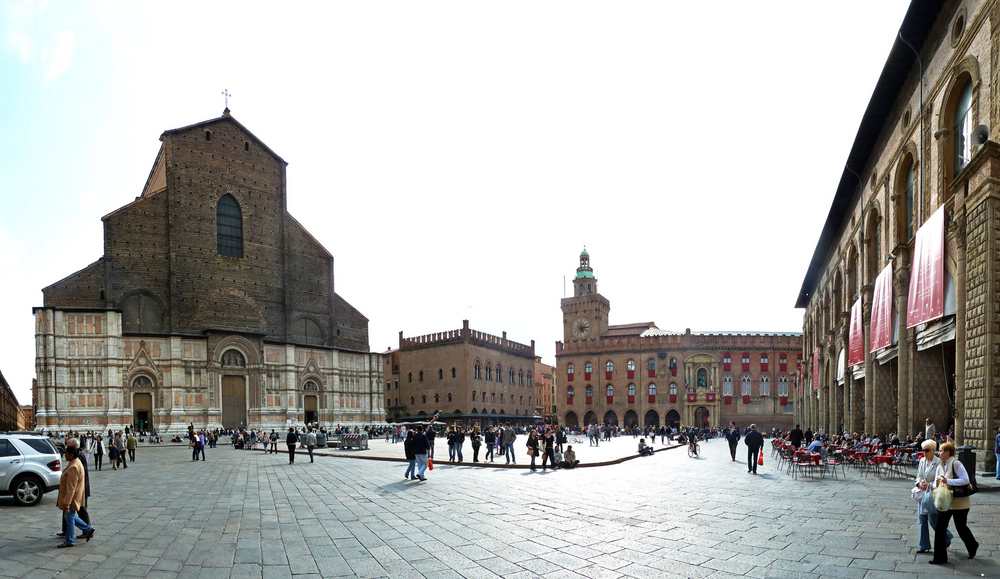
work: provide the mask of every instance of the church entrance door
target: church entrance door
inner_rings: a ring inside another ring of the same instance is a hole
[[[224,428],[242,428],[247,426],[246,393],[245,378],[241,376],[223,376],[222,381],[222,423]]]
[[[318,421],[317,402],[317,396],[313,395],[307,395],[304,400],[305,412],[305,422],[310,425],[313,423]]]
[[[152,413],[152,396],[148,393],[138,393],[133,395],[133,400],[132,404],[133,412],[133,426],[140,431],[146,430],[149,431],[153,430]]]

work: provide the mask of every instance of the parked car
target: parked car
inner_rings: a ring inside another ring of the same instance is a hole
[[[44,494],[58,489],[61,475],[61,459],[55,448],[47,438],[39,435],[20,433],[0,433],[0,495],[12,495],[16,502],[24,506],[34,506],[40,502]]]

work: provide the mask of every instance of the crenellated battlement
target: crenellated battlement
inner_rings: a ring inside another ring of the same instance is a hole
[[[653,336],[639,336],[596,338],[581,340],[573,340],[567,343],[556,341],[556,355],[564,355],[581,352],[597,352],[683,348],[697,348],[721,351],[726,350],[736,351],[741,350],[757,351],[782,350],[797,351],[801,349],[802,333],[731,332],[693,333],[689,330],[684,333],[663,333]]]
[[[434,333],[411,337],[404,337],[403,332],[399,331],[399,346],[400,350],[413,349],[438,345],[444,343],[468,341],[504,350],[517,355],[534,357],[535,344],[533,339],[530,345],[523,344],[507,339],[507,335],[504,331],[501,336],[494,335],[471,329],[468,320],[463,320],[463,327],[460,329]]]

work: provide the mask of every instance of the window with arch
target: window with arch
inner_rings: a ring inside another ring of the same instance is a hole
[[[521,396],[519,398],[519,404],[522,405],[524,404],[524,398],[525,397]]]
[[[485,404],[486,398],[486,393],[487,392],[483,391],[481,393],[481,399]]]
[[[495,403],[496,396],[495,393],[491,393],[491,403]]]
[[[588,397],[592,397],[593,395],[593,387],[588,385],[586,388],[586,396]]]
[[[412,383],[412,373],[408,373],[408,382],[411,383]]]
[[[723,370],[728,372],[731,368],[731,353],[726,352],[728,353],[724,353],[723,360]]]
[[[456,368],[453,367],[451,370],[451,375],[453,379],[456,378],[457,374],[457,372]]]
[[[532,398],[530,395],[528,398],[528,405],[531,406],[532,402]]]
[[[487,363],[486,368],[486,380],[491,380],[492,378],[491,367],[490,363]]]
[[[440,395],[436,393],[435,395],[434,393],[434,401],[435,403],[439,403],[440,399]]]
[[[652,378],[655,377],[655,359],[649,358],[647,362],[648,377]]]
[[[419,371],[419,377],[418,379],[421,383],[423,380],[423,371]]]
[[[908,155],[902,194],[897,207],[898,241],[902,243],[907,243],[913,239],[914,229],[913,215],[914,209],[914,186],[915,180],[913,158]]]
[[[241,258],[243,257],[243,242],[242,215],[239,203],[232,195],[226,194],[219,199],[217,206],[217,251],[219,255]]]
[[[733,381],[731,376],[726,376],[723,381],[723,389],[722,396],[733,396]]]
[[[575,390],[571,385],[567,390],[567,395],[568,403],[571,404],[575,395]]]
[[[610,397],[614,395],[614,389],[613,385],[609,384],[608,384],[606,388],[606,395]]]
[[[972,143],[971,138],[973,117],[971,109],[973,90],[973,84],[970,78],[965,84],[960,92],[956,103],[953,121],[953,176],[961,172],[971,159],[972,153]]]
[[[450,391],[447,395],[447,400],[449,403],[453,401],[453,397],[451,392]]]
[[[783,376],[779,378],[778,387],[778,395],[781,397],[788,397],[788,381],[787,377]]]
[[[421,402],[422,404],[426,404],[427,402],[427,398],[426,394],[425,394],[421,396]]]
[[[574,378],[575,368],[574,364],[570,363],[567,366],[567,381],[573,381]]]
[[[587,285],[587,293],[591,293],[592,289],[592,285],[593,284],[589,283]]]
[[[497,382],[502,384],[503,382],[503,375],[502,366],[498,363],[496,370],[496,380]]]
[[[636,366],[635,362],[632,358],[627,361],[627,370],[630,371],[634,371]]]
[[[474,375],[475,379],[481,379],[482,377],[481,370],[481,366],[479,361],[475,361],[474,371]]]
[[[472,401],[475,402],[476,402],[477,395],[476,391],[472,391]]]
[[[610,360],[606,362],[606,372],[610,373],[614,371],[614,363]]]
[[[697,372],[696,377],[697,388],[708,388],[708,377],[707,370],[703,368],[699,368]]]
[[[742,378],[741,389],[741,395],[746,397],[751,395],[751,379],[749,376],[745,376]]]
[[[523,386],[524,386],[524,374],[523,369],[518,371],[518,385]]]
[[[509,384],[512,385],[515,383],[515,371],[512,366],[509,369]]]
[[[585,379],[590,381],[593,370],[593,366],[592,363],[588,361],[588,362],[585,363]]]
[[[760,397],[768,397],[770,394],[770,389],[769,378],[766,376],[762,376],[760,383]]]
[[[656,394],[656,387],[655,383],[650,383],[648,386],[648,395],[651,396],[655,396]]]
[[[635,396],[636,392],[636,388],[634,384],[630,383],[627,388],[628,397],[629,396]]]
[[[443,369],[439,369],[439,380],[442,380],[443,378],[444,372],[443,374]]]
[[[580,295],[583,295],[584,291],[584,285],[582,282],[579,286],[579,291]]]
[[[502,392],[500,397],[501,399],[501,404],[505,403],[505,394],[503,393]]]
[[[386,391],[390,391],[391,389],[391,384],[390,382],[386,382]]]
[[[411,405],[414,405],[415,403],[415,397],[411,396]]]
[[[677,387],[676,383],[671,383],[669,386],[669,394],[675,396],[676,396],[677,392]]]

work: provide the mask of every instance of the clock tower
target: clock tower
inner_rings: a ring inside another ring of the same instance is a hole
[[[585,248],[579,256],[580,264],[573,282],[573,297],[561,299],[561,306],[563,313],[564,337],[564,343],[579,340],[588,340],[600,337],[608,329],[608,314],[610,307],[609,301],[597,292],[597,280],[590,265],[590,257]]]

